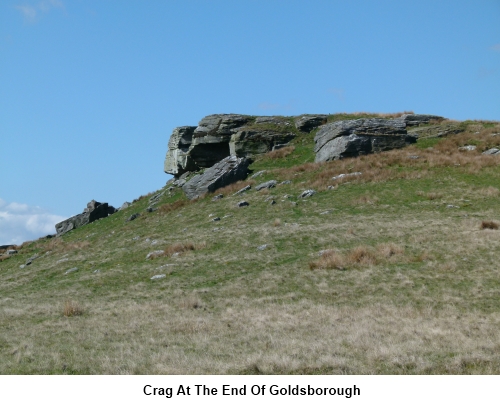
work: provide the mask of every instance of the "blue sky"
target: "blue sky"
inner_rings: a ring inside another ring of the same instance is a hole
[[[172,128],[183,125],[195,125],[205,115],[216,113],[236,113],[262,115],[289,115],[362,111],[391,112],[410,110],[453,118],[500,120],[500,1],[320,1],[158,0],[154,1],[110,0],[0,0],[0,174],[0,244],[17,243],[53,232],[54,222],[81,212],[91,198],[117,206],[163,186],[169,177],[163,171],[163,162]]]

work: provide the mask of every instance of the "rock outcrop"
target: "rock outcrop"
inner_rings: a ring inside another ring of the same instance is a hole
[[[82,213],[69,218],[56,224],[55,226],[58,237],[59,236],[71,230],[75,229],[79,227],[95,221],[99,219],[104,218],[118,211],[112,206],[108,205],[108,203],[102,203],[92,200],[87,205],[87,206]]]
[[[257,154],[265,153],[286,144],[296,136],[292,129],[292,118],[272,116],[255,117],[247,115],[229,114],[217,114],[204,117],[197,127],[187,126],[175,128],[170,138],[164,165],[164,171],[179,178],[183,174],[187,172],[194,172],[204,168],[209,168],[226,157],[230,156],[243,157],[250,157]],[[313,123],[305,124],[309,129]]]
[[[396,119],[370,118],[332,122],[321,127],[315,137],[315,150],[316,156],[315,161],[320,162],[333,160],[373,153],[404,147],[412,143],[416,142],[416,137],[408,134],[406,128],[406,123],[403,117]]]
[[[183,185],[182,188],[188,198],[193,199],[202,195],[208,192],[213,192],[219,188],[224,187],[237,181],[245,179],[248,174],[248,167],[250,163],[250,160],[246,158],[239,158],[235,156],[228,156],[203,172],[194,176]]]

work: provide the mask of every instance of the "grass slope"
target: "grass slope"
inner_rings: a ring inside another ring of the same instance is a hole
[[[263,156],[251,165],[254,172],[265,170],[262,176],[219,190],[225,197],[213,202],[210,196],[189,203],[178,188],[172,192],[163,188],[157,211],[146,213],[150,196],[143,196],[125,210],[54,239],[43,239],[23,244],[18,254],[0,262],[0,374],[209,374],[230,373],[343,374],[436,374],[497,373],[500,369],[500,270],[497,253],[500,249],[499,211],[500,157],[480,155],[482,151],[500,144],[499,123],[465,122],[465,133],[444,138],[423,139],[407,149],[327,163],[313,163],[313,133],[295,138],[293,147]],[[292,183],[257,192],[253,189],[240,196],[231,195],[246,184],[256,184],[273,179]],[[310,187],[319,192],[308,199],[298,199],[299,194]],[[360,171],[361,175],[331,181],[334,175]],[[460,152],[458,146],[477,144],[476,151]],[[41,255],[31,265],[20,268],[34,254]],[[238,209],[235,204],[244,198],[251,205]],[[124,221],[136,211],[142,215],[134,221]],[[150,277],[162,274],[166,277],[154,280]],[[145,257],[152,251],[159,251],[149,259]],[[64,274],[75,266],[79,270]]]

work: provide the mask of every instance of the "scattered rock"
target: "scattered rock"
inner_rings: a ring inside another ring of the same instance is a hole
[[[101,270],[97,269],[93,271],[94,274],[99,273],[101,272],[99,271]]]
[[[63,274],[67,274],[72,273],[78,271],[78,267],[74,267],[69,269]]]
[[[56,263],[60,263],[65,262],[69,260],[68,258],[63,258],[58,260],[57,259]]]
[[[315,193],[316,195],[316,191],[311,189],[310,189],[303,191],[299,196],[299,198],[305,198],[313,196]]]
[[[417,155],[411,155],[407,157],[410,159],[417,159],[421,158]]]
[[[459,206],[451,205],[453,204],[449,204],[445,207],[448,208],[461,208]]]
[[[23,264],[19,266],[22,270],[23,269],[27,266],[24,264]]]
[[[286,181],[283,181],[279,184],[281,185],[285,185],[293,183],[289,180],[284,180]]]
[[[244,187],[233,194],[233,196],[241,194],[251,189],[251,185],[248,185]]]
[[[255,187],[255,190],[259,191],[260,190],[265,188],[269,189],[275,187],[277,183],[277,181],[275,180],[271,180],[260,184]]]
[[[157,274],[159,275],[155,275],[150,278],[150,280],[154,280],[161,279],[166,277],[166,274]]]
[[[349,177],[362,175],[362,173],[360,172],[355,172],[351,173],[346,173],[340,174],[336,176],[332,177],[331,181],[332,180],[336,180],[341,179],[345,177]]]
[[[124,202],[120,208],[117,210],[120,210],[118,211],[123,210],[131,206],[132,204],[129,202]]]
[[[136,213],[132,214],[128,219],[127,217],[126,222],[129,222],[134,220],[138,218],[140,215],[139,213]]]
[[[273,197],[275,196],[269,196],[265,198],[264,201],[265,202],[267,202],[275,198]]]
[[[261,251],[266,249],[268,246],[267,244],[263,244],[263,245],[257,247],[257,250],[261,250]]]
[[[217,195],[212,198],[212,201],[216,201],[223,198],[224,196],[223,194],[219,194]]]
[[[249,203],[246,201],[241,201],[237,203],[237,207],[242,207],[249,206]]]
[[[165,253],[164,252],[163,250],[155,250],[155,251],[148,253],[146,257],[146,260],[160,256],[161,256]]]
[[[14,249],[10,249],[6,251],[6,255],[10,256],[13,255],[17,254],[18,252],[18,251]]]
[[[266,171],[267,170],[262,170],[260,171],[259,171],[254,174],[249,178],[251,179],[256,178],[262,176]]]
[[[153,207],[150,207],[146,208],[146,211],[149,213],[151,213],[157,210],[158,209]]]
[[[320,215],[324,215],[329,214],[333,211],[331,210],[327,210],[322,212],[321,211]]]
[[[417,126],[423,124],[427,124],[432,120],[437,121],[441,121],[445,120],[445,118],[440,116],[421,114],[404,114],[400,117],[396,119],[398,119],[403,121],[408,126]]]
[[[233,216],[230,214],[223,216],[223,219],[228,218]]]
[[[241,157],[250,157],[258,154],[262,154],[273,150],[274,146],[288,143],[297,136],[292,132],[287,133],[268,130],[242,130],[231,136],[231,139],[229,145],[231,155]]]
[[[237,181],[245,179],[247,177],[250,160],[245,158],[240,158],[233,156],[229,156],[220,161],[213,166],[205,170],[204,174],[197,174],[186,183],[182,188],[189,199],[193,199],[202,195],[208,192],[213,192],[218,189],[224,187]]]
[[[461,151],[472,151],[476,150],[477,147],[474,145],[465,145],[467,146],[459,147],[458,150]]]
[[[26,261],[25,265],[27,266],[32,264],[32,262],[40,257],[39,255],[35,255],[31,257]]]
[[[270,205],[275,205],[276,203],[276,202],[274,199],[270,201]]]
[[[220,217],[216,217],[211,220],[214,222],[216,222],[221,220]]]
[[[484,155],[500,155],[500,149],[496,148],[492,148],[482,153]]]
[[[60,222],[55,225],[56,231],[58,236],[77,228],[105,217],[114,213],[117,211],[113,206],[108,205],[108,203],[100,203],[94,200],[93,200],[88,203],[86,208],[84,209],[83,213],[77,215]]]

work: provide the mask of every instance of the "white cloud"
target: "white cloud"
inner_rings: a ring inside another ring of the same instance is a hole
[[[37,19],[41,12],[45,13],[49,12],[53,8],[58,8],[64,10],[65,8],[64,3],[60,0],[43,0],[33,5],[27,4],[23,5],[15,6],[16,9],[20,11],[23,16],[25,21],[29,23],[33,23],[37,21]]]
[[[33,240],[46,235],[55,233],[55,224],[65,219],[64,217],[50,213],[40,207],[12,202],[8,203],[0,198],[0,245],[7,244],[19,244],[28,240]]]
[[[329,91],[328,92],[335,95],[340,101],[344,101],[344,98],[345,90],[340,88],[331,88],[327,90]]]

